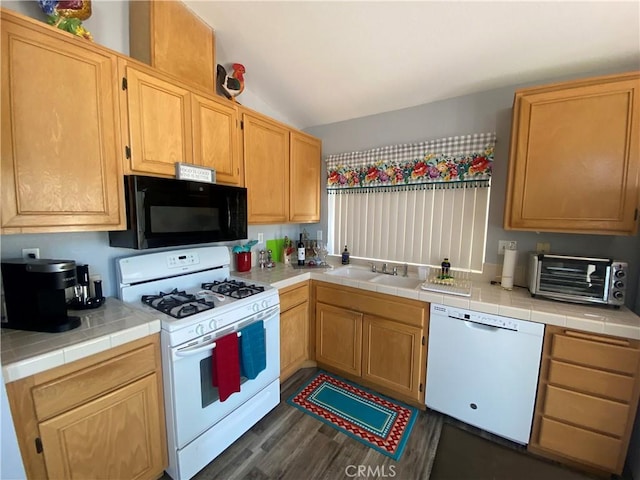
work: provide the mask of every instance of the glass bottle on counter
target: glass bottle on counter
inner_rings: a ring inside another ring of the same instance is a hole
[[[303,240],[303,235],[301,232],[300,236],[299,241],[297,245],[297,253],[298,265],[303,266],[304,266],[305,262],[305,246]]]
[[[444,258],[444,260],[441,264],[441,278],[445,278],[449,277],[450,265],[449,259],[448,258]]]

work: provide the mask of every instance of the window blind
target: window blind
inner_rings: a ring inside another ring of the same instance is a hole
[[[438,266],[446,256],[454,269],[481,273],[484,260],[495,133],[484,133],[438,139],[412,144],[393,145],[371,150],[333,155],[327,158],[327,176],[329,224],[329,250],[336,255],[347,245],[353,257],[365,259]]]
[[[328,202],[329,222],[328,231],[330,241],[329,250],[338,255],[347,244],[352,257],[424,265],[439,266],[444,257],[448,257],[453,268],[481,273],[485,252],[490,188],[464,188],[396,191],[374,191],[356,194],[329,195]]]

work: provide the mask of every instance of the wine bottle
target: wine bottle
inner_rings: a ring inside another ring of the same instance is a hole
[[[297,246],[297,251],[298,265],[304,266],[305,262],[305,246],[302,239],[303,235],[301,234],[300,233],[300,238],[298,243]]]

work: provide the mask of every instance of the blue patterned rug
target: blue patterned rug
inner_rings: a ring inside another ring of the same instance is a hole
[[[378,394],[321,370],[315,377],[287,400],[289,404],[314,417],[372,448],[396,460],[400,459],[417,415],[417,409]]]

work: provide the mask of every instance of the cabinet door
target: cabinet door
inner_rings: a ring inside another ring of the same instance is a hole
[[[377,384],[393,390],[400,394],[419,400],[424,399],[422,380],[424,373],[421,362],[423,346],[423,331],[419,328],[369,315],[364,316],[362,377]]]
[[[243,147],[245,178],[245,182],[248,192],[248,222],[253,224],[268,223],[286,223],[288,219],[289,206],[289,130],[280,125],[265,118],[253,114],[243,113]]]
[[[236,185],[242,185],[241,180],[237,139],[237,112],[235,107],[226,105],[212,99],[197,95],[192,93],[193,131],[193,149],[194,163],[215,169],[217,182]]]
[[[191,99],[189,91],[127,65],[126,69],[127,87],[126,91],[130,149],[129,173],[175,176],[175,162],[192,163]]]
[[[160,423],[163,419],[158,413],[158,387],[159,377],[154,373],[84,405],[41,423],[39,427],[42,441],[45,461],[49,478],[126,479],[153,478],[164,469],[163,429]]]
[[[514,104],[507,201],[505,216],[505,228],[512,229],[577,233],[621,234],[633,234],[637,229],[636,210],[639,198],[640,132],[640,78],[637,74],[619,77],[563,84],[553,87],[526,90],[517,93]]]
[[[160,70],[171,74],[187,82],[197,84],[209,91],[215,91],[215,46],[213,30],[197,16],[181,1],[137,0],[129,2],[129,22],[133,27],[129,31],[130,56],[146,63]]]
[[[119,154],[120,136],[117,103],[117,56],[88,43],[43,26],[41,30],[2,12],[2,98],[1,162],[2,172],[2,233],[41,232],[93,230],[116,230],[125,228],[121,158]]]
[[[344,372],[359,376],[361,375],[362,345],[362,320],[363,316],[361,313],[320,303],[316,303],[316,361],[320,364],[324,364]]]
[[[283,381],[296,371],[308,357],[308,326],[309,322],[308,307],[308,301],[294,307],[282,313],[280,317],[280,358],[281,372],[280,379]]]
[[[300,223],[315,223],[320,221],[320,192],[321,170],[321,140],[299,132],[292,131],[290,141],[290,190],[289,221]]]

